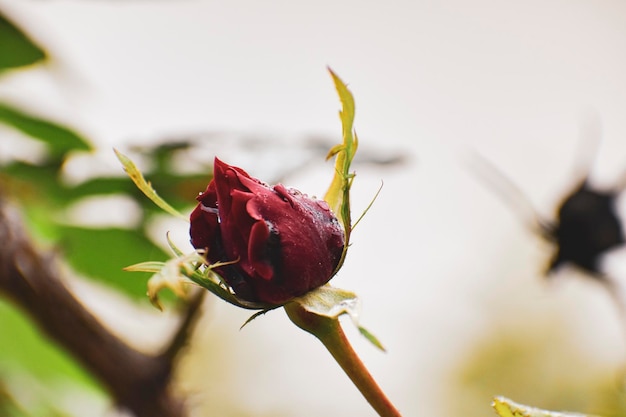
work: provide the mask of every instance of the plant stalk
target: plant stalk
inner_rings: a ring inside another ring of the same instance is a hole
[[[298,303],[293,302],[285,305],[285,310],[290,319],[299,327],[312,334],[320,340],[375,411],[382,417],[401,417],[400,413],[386,396],[356,353],[345,335],[337,318],[324,316],[308,311]]]

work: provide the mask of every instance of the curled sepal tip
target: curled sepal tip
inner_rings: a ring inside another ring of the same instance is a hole
[[[159,300],[158,296],[161,291],[166,288],[170,289],[175,295],[181,298],[185,298],[187,294],[187,285],[193,283],[188,277],[203,261],[203,256],[195,251],[194,253],[178,258],[171,259],[165,262],[145,262],[126,267],[124,270],[134,272],[152,272],[153,274],[148,281],[147,288],[147,294],[151,303],[161,311],[163,307]]]
[[[189,254],[185,254],[173,243],[168,233],[167,240],[170,247],[176,256],[165,262],[145,262],[126,267],[124,270],[129,271],[149,272],[154,273],[148,282],[148,297],[154,306],[162,310],[162,306],[159,300],[158,295],[161,290],[168,288],[176,295],[184,298],[186,294],[186,285],[194,284],[204,288],[225,301],[236,306],[247,309],[268,311],[277,307],[268,304],[251,302],[238,298],[220,275],[212,269],[237,262],[219,262],[212,264],[208,264],[202,250],[197,250]]]
[[[545,410],[520,404],[501,396],[499,396],[493,399],[492,405],[496,412],[501,417],[591,417],[591,416],[579,413],[563,412],[558,412]]]

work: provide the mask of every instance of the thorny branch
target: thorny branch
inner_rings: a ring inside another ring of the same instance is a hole
[[[150,355],[134,349],[110,332],[80,303],[62,282],[52,256],[40,252],[31,241],[15,208],[14,209],[0,193],[0,241],[2,245],[0,252],[0,295],[4,295],[30,316],[34,323],[48,336],[65,349],[101,382],[111,395],[117,406],[130,411],[137,417],[183,417],[188,414],[184,402],[173,394],[171,384],[174,358],[188,339],[203,297],[199,294],[192,300],[178,330],[169,345],[165,347],[162,354]]]

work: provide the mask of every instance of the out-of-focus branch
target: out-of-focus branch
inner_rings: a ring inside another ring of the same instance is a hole
[[[180,351],[187,343],[191,336],[194,327],[197,321],[204,297],[207,291],[200,289],[193,288],[194,292],[186,306],[186,310],[180,325],[168,344],[159,356],[161,360],[169,363],[173,362]]]
[[[149,355],[132,348],[109,331],[85,308],[63,284],[52,256],[40,252],[30,240],[16,211],[0,193],[0,241],[2,245],[0,252],[0,295],[4,294],[31,317],[38,327],[52,339],[64,348],[95,376],[110,393],[119,407],[131,411],[136,417],[183,417],[187,414],[184,402],[173,394],[170,385],[174,357],[186,341],[200,304],[200,297],[190,304],[190,308],[172,342],[162,355]]]

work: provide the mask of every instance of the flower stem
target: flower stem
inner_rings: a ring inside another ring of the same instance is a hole
[[[353,349],[343,331],[337,318],[324,316],[308,311],[297,303],[290,303],[284,306],[288,316],[297,326],[317,337],[324,345],[375,411],[382,417],[401,417],[400,413],[383,392]]]

